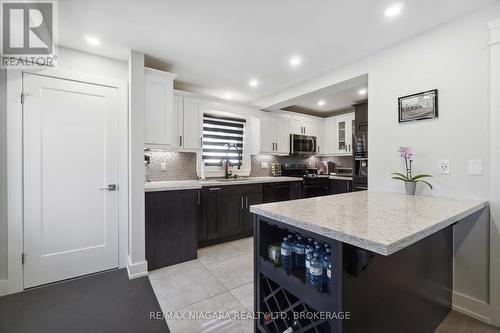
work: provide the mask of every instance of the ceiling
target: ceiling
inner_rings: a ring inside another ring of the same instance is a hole
[[[129,48],[148,54],[148,63],[161,64],[163,68],[177,74],[176,86],[186,90],[244,102],[251,102],[282,90],[341,65],[371,54],[409,37],[451,20],[495,1],[495,0],[402,0],[403,10],[398,17],[386,18],[384,13],[391,0],[272,0],[254,0],[250,1],[226,0],[197,1],[193,0],[59,0],[59,45],[127,61]],[[102,43],[98,46],[90,46],[83,35],[93,35]],[[291,56],[301,56],[301,65],[292,68],[289,63]],[[251,87],[248,82],[252,79],[258,79],[258,87]]]
[[[283,110],[307,114],[315,116],[326,117],[345,112],[353,111],[352,105],[364,101],[368,100],[368,75],[364,75],[303,95],[290,100],[281,102],[279,105],[273,106],[274,109],[279,108]]]

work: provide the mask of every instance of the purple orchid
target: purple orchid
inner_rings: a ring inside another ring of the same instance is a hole
[[[400,148],[399,152],[401,157],[406,158],[404,159],[412,160],[415,155],[415,153],[412,148],[408,147],[400,147]]]

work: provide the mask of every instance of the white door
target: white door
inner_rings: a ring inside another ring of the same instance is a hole
[[[118,192],[107,189],[109,184],[118,184],[118,140],[117,136],[118,114],[118,104],[117,89],[73,81],[28,74],[23,75],[23,89],[26,96],[23,106],[24,121],[24,287],[26,288],[118,267]]]

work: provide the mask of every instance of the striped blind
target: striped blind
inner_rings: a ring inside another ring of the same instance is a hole
[[[203,160],[205,166],[221,166],[223,160],[225,160],[227,156],[232,166],[241,166],[243,157],[243,147],[245,124],[246,120],[242,119],[215,116],[207,114],[204,114],[203,121]],[[228,152],[228,145],[230,144],[235,145],[238,149],[232,147]]]

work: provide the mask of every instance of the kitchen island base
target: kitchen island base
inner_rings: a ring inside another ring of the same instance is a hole
[[[379,333],[432,333],[451,310],[452,293],[453,235],[452,226],[447,227],[388,256],[375,253],[287,224],[255,214],[254,219],[255,240],[254,247],[254,276],[255,286],[254,308],[257,313],[263,313],[255,322],[255,332],[283,332],[289,327],[293,327],[293,332]],[[268,260],[268,244],[279,242],[290,233],[297,233],[330,245],[333,283],[326,290],[320,291],[305,283],[304,270],[295,268],[288,271]]]

